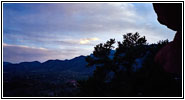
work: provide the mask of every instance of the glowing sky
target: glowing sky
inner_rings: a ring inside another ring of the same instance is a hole
[[[82,55],[89,55],[93,50],[95,45],[105,42],[111,38],[114,38],[118,41],[122,40],[122,35],[128,33],[132,33],[139,32],[141,36],[146,36],[147,42],[150,43],[155,43],[160,40],[164,40],[166,39],[173,40],[174,34],[175,32],[160,24],[157,20],[157,16],[154,11],[151,3],[124,3],[117,2],[119,3],[3,3],[3,8],[3,61],[13,62],[14,63],[26,61],[35,61],[35,60],[43,62],[49,59],[70,59],[77,56]]]

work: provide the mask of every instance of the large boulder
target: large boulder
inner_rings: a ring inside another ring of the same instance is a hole
[[[169,28],[175,31],[176,31],[175,37],[174,38],[172,42],[171,42],[160,50],[157,54],[155,58],[155,62],[162,66],[166,72],[178,74],[181,74],[182,70],[182,3],[153,3],[153,6],[156,13],[158,17],[158,21],[162,24],[167,26]],[[171,34],[173,33],[168,33]]]

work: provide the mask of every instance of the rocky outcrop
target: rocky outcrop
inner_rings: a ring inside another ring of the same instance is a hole
[[[164,69],[166,71],[170,73],[181,74],[182,70],[182,4],[180,3],[154,3],[153,6],[156,13],[158,17],[158,21],[162,24],[167,26],[169,28],[175,31],[176,31],[175,37],[174,38],[172,42],[171,42],[160,50],[157,54],[155,58],[155,62],[162,66]],[[168,33],[171,34],[173,33]]]

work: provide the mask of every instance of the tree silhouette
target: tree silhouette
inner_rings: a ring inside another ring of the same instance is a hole
[[[154,58],[157,52],[168,43],[168,40],[160,41],[156,44],[152,44],[148,45],[144,36],[142,37],[136,32],[135,34],[129,33],[123,35],[123,42],[118,42],[118,47],[114,49],[113,43],[114,44],[116,39],[111,39],[104,44],[101,43],[95,46],[93,53],[89,56],[85,58],[88,63],[87,66],[90,67],[94,66],[96,69],[92,77],[91,77],[86,81],[82,83],[81,90],[81,94],[87,96],[143,96],[141,97],[148,96],[177,96],[181,95],[180,86],[180,81],[175,81],[171,74],[164,72],[161,66],[157,65],[154,61]],[[109,77],[110,81],[107,81],[107,77]],[[115,73],[111,75],[109,75],[110,73]],[[136,67],[140,66],[140,68]]]
[[[145,47],[144,46],[146,45],[146,41],[148,41],[144,38],[146,37],[140,37],[139,33],[138,32],[134,33],[136,34],[128,33],[125,35],[123,35],[123,40],[122,42],[118,42],[118,48],[116,48],[115,59],[117,63],[117,66],[121,66],[127,69],[124,70],[128,72],[126,73],[129,74],[132,72],[132,66],[134,63],[136,58],[143,56],[144,56]]]
[[[98,81],[102,81],[102,83],[105,79],[107,73],[111,70],[113,63],[112,59],[110,58],[111,54],[110,56],[111,51],[114,47],[113,44],[115,43],[115,39],[111,39],[104,44],[100,43],[101,44],[96,45],[96,47],[94,47],[94,50],[92,55],[86,57],[86,62],[87,60],[88,64],[87,66],[96,66],[96,70],[94,72],[94,78]]]
[[[139,45],[145,45],[146,43],[145,35],[144,37],[140,37],[139,33],[138,32],[134,33],[136,34],[128,33],[125,35],[123,35],[123,39],[122,46],[129,47],[131,47]],[[120,42],[119,44],[121,44]]]
[[[107,75],[111,71],[115,73],[115,75],[120,76],[120,72],[121,73],[124,71],[126,71],[128,76],[133,70],[132,67],[134,63],[136,58],[145,55],[140,52],[144,52],[143,46],[146,45],[146,41],[145,37],[140,37],[139,33],[136,32],[135,34],[129,33],[128,33],[125,35],[123,35],[123,40],[122,42],[118,42],[118,46],[115,51],[114,49],[113,51],[114,46],[112,45],[115,43],[115,39],[111,39],[104,44],[101,43],[97,45],[94,48],[93,54],[87,57],[86,60],[88,63],[87,67],[88,66],[96,66],[96,70],[94,72],[94,77],[96,80],[104,82]],[[126,69],[124,70],[120,70],[120,67],[124,67]],[[111,55],[110,55],[112,51],[113,52],[116,53]]]

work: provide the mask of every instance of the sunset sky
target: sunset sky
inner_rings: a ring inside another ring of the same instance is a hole
[[[104,43],[111,38],[115,38],[117,42],[122,40],[122,35],[128,33],[132,33],[139,32],[141,36],[146,36],[147,42],[150,43],[157,43],[157,41],[167,39],[172,40],[176,32],[169,29],[165,26],[160,24],[157,20],[157,16],[154,11],[151,3],[122,3],[118,2],[116,3],[3,3],[3,61],[9,61],[7,62],[17,63],[27,61],[38,61],[42,62],[51,59],[61,59],[61,60],[74,58],[74,57],[82,55],[88,55],[92,53],[94,46],[100,43]]]

